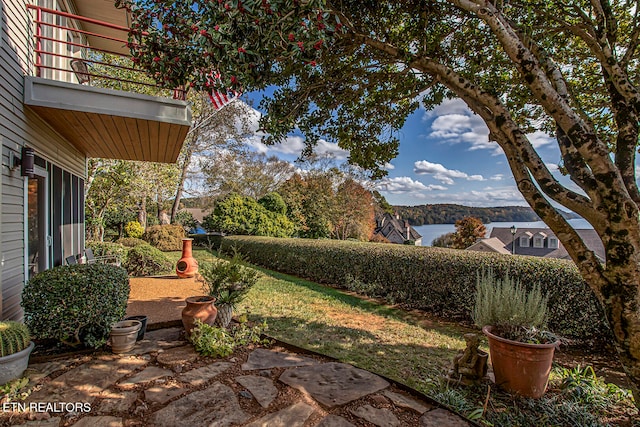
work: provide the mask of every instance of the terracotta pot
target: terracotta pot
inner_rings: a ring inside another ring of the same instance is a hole
[[[208,296],[193,296],[185,299],[186,305],[182,312],[182,320],[187,336],[191,334],[192,329],[194,328],[196,319],[197,319],[206,324],[213,325],[217,316],[217,308],[212,304],[215,302],[215,298]]]
[[[198,264],[196,259],[192,255],[192,243],[193,239],[188,238],[186,239],[182,239],[183,243],[182,255],[180,259],[176,265],[176,274],[181,278],[185,278],[194,277],[198,270]]]
[[[215,322],[218,326],[225,328],[228,326],[232,319],[233,311],[233,306],[230,304],[220,304],[217,306],[218,312]]]
[[[552,363],[555,348],[559,346],[560,342],[545,344],[528,344],[510,340],[494,335],[492,326],[485,326],[482,330],[489,340],[490,355],[496,384],[507,391],[518,394],[524,397],[537,398],[541,397],[545,392]]]

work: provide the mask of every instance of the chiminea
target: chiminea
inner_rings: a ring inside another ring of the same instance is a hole
[[[182,255],[181,259],[177,262],[176,269],[177,275],[181,278],[185,278],[194,277],[198,270],[198,264],[196,259],[192,255],[192,243],[193,239],[189,238],[184,238],[186,239],[182,239],[183,243]]]

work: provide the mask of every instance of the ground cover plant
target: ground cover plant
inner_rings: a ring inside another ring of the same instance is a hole
[[[519,399],[495,389],[492,384],[485,383],[472,388],[456,388],[443,378],[457,352],[464,347],[463,334],[470,331],[456,323],[439,320],[423,313],[418,315],[335,289],[288,275],[261,269],[264,274],[239,306],[238,312],[247,312],[249,320],[268,323],[270,336],[303,348],[309,349],[388,377],[426,394],[485,425],[551,426],[555,425],[596,426],[612,424],[619,425],[632,425],[631,419],[638,416],[630,392],[577,371],[555,367],[552,373],[549,391],[542,400]],[[211,257],[198,250],[195,256],[203,261]]]

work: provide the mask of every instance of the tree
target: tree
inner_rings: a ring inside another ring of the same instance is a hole
[[[332,237],[342,240],[351,239],[355,239],[365,241],[369,241],[373,234],[375,227],[375,221],[374,202],[372,194],[359,183],[351,178],[348,178],[338,186],[335,197],[337,207],[333,223],[334,223]]]
[[[208,230],[219,231],[231,234],[284,237],[290,237],[293,233],[294,229],[294,225],[284,214],[270,211],[254,199],[236,194],[230,194],[222,200],[217,203],[213,213],[204,218],[204,225]]]
[[[449,232],[437,237],[432,241],[431,245],[434,247],[438,247],[449,248],[453,247],[454,241],[454,237],[455,233],[453,232]]]
[[[632,384],[636,401],[640,406],[640,196],[635,170],[640,122],[639,70],[640,6],[637,1],[582,0],[534,1],[440,0],[381,2],[348,0],[339,2],[282,0],[230,2],[139,0],[140,8],[123,1],[133,12],[133,35],[135,59],[158,77],[177,83],[193,83],[196,88],[242,87],[246,91],[276,85],[273,96],[262,102],[268,113],[261,123],[269,135],[265,142],[279,142],[296,126],[304,133],[309,150],[323,137],[350,151],[350,161],[372,170],[373,176],[383,175],[383,165],[397,154],[397,134],[407,116],[421,104],[430,109],[449,98],[459,97],[487,124],[491,138],[504,152],[520,192],[543,221],[555,232],[600,302],[612,330],[618,355]],[[542,160],[529,135],[538,130],[554,136],[560,152],[560,168],[579,190],[561,183]],[[560,213],[559,204],[583,217],[593,226],[605,247],[606,261],[603,265]]]
[[[473,217],[465,217],[455,222],[456,232],[452,235],[453,241],[452,248],[457,249],[465,249],[474,244],[477,240],[485,237],[486,232],[486,228],[480,219]]]

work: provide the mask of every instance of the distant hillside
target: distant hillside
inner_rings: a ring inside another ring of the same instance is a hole
[[[496,222],[522,222],[539,221],[540,219],[531,208],[527,207],[514,206],[500,207],[473,207],[451,204],[433,204],[429,205],[409,206],[395,206],[393,207],[403,219],[408,220],[411,225],[418,226],[428,224],[451,224],[466,216],[471,216],[479,218],[485,223]]]

